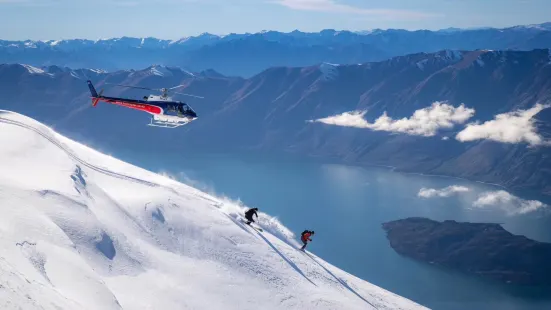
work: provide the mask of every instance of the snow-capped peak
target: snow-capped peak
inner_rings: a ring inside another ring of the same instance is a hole
[[[28,48],[37,48],[36,42],[32,41],[28,40],[30,41],[25,41],[24,46]]]
[[[91,71],[98,74],[102,74],[107,73],[107,71],[99,69],[88,69]]]
[[[169,45],[175,44],[179,44],[184,43],[190,39],[190,37],[184,37],[177,40],[174,40],[169,43]]]
[[[169,69],[168,71],[167,67],[160,65],[153,65],[150,69],[149,71],[154,75],[161,76],[172,76],[173,74]]]
[[[21,65],[26,68],[29,73],[34,74],[44,74],[45,72],[45,71],[41,69],[30,65],[24,64]]]
[[[360,31],[355,31],[354,33],[358,34],[359,35],[369,35],[373,33],[375,31],[373,30],[362,30]]]
[[[22,64],[23,67],[31,74],[35,74],[52,76],[52,74],[45,72],[43,69],[39,68],[26,64]]]

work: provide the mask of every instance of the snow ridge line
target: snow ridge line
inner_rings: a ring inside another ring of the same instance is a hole
[[[74,160],[83,165],[91,169],[104,174],[117,178],[126,180],[145,185],[152,187],[161,187],[161,185],[156,183],[129,176],[124,174],[114,172],[101,167],[96,166],[85,161],[80,158],[69,149],[64,146],[53,138],[47,135],[41,131],[35,128],[24,123],[0,117],[0,123],[4,123],[21,127],[27,129],[31,130],[40,135],[56,146],[62,150],[70,157]]]

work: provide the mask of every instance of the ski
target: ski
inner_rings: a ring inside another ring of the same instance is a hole
[[[253,228],[254,229],[259,230],[257,231],[263,232],[263,229],[262,229],[258,227],[253,226],[249,224],[249,226]]]
[[[242,222],[246,224],[254,229],[259,230],[257,231],[263,232],[263,229],[260,228],[252,225],[253,224],[247,224],[248,221],[242,218],[240,218]]]

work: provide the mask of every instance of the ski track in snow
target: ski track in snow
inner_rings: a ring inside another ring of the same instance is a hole
[[[115,173],[106,169],[90,164],[82,160],[78,157],[69,149],[61,144],[60,142],[56,141],[54,137],[49,136],[42,131],[21,122],[15,121],[1,117],[0,118],[0,122],[13,125],[19,126],[33,131],[40,135],[65,152],[74,160],[87,167],[97,171],[111,176],[129,180],[136,182],[142,183],[149,186],[160,186],[155,183],[142,180],[128,176],[123,174]]]
[[[258,225],[265,231],[261,232],[241,222],[244,206],[209,195],[191,187],[100,153],[60,135],[34,120],[12,112],[0,110],[0,205],[2,214],[0,220],[0,308],[43,309],[319,309],[427,309],[416,303],[366,282],[331,265],[309,252],[301,252],[293,234],[274,218],[260,212]]]

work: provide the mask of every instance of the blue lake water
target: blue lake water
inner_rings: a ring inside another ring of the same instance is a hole
[[[332,164],[278,160],[248,156],[212,155],[199,154],[170,157],[148,154],[114,154],[119,158],[155,172],[167,172],[184,182],[207,191],[241,201],[251,207],[257,207],[262,211],[279,218],[282,223],[297,234],[306,229],[315,230],[316,234],[308,249],[332,264],[361,278],[433,309],[538,310],[551,310],[551,290],[545,289],[521,288],[498,284],[478,279],[410,260],[396,254],[389,244],[381,223],[412,216],[422,216],[437,220],[451,219],[461,221],[503,223],[505,228],[514,233],[522,234],[537,240],[551,242],[551,218],[539,215],[508,216],[501,210],[494,208],[473,208],[473,202],[481,192],[500,190],[493,186],[449,178],[435,177],[396,173],[384,168],[363,168]],[[442,188],[451,185],[460,185],[470,188],[468,192],[445,198],[424,199],[416,196],[421,188]]]

